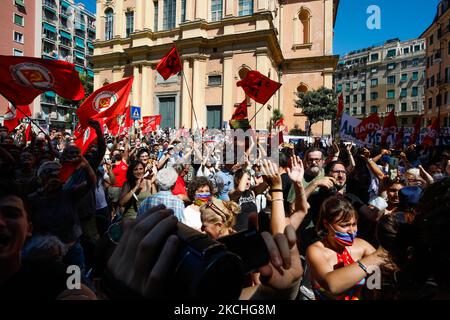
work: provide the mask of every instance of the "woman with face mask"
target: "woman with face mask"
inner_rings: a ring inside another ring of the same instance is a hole
[[[386,262],[386,252],[381,248],[377,250],[369,243],[357,237],[357,212],[344,197],[338,195],[328,198],[322,205],[319,215],[317,230],[322,239],[309,246],[306,253],[307,263],[316,300],[360,300],[365,279]]]
[[[201,230],[202,224],[200,217],[200,207],[208,202],[212,197],[211,190],[212,192],[212,186],[206,177],[195,177],[189,184],[187,190],[188,196],[192,204],[185,208],[184,213],[186,220],[185,224],[199,231]]]

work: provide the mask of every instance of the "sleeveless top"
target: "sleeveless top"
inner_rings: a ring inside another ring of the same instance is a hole
[[[318,284],[318,282],[313,279],[313,289],[315,296],[316,300],[359,300],[360,298],[362,289],[365,283],[365,278],[364,278],[353,286],[353,287],[338,295],[334,295],[327,291]],[[337,264],[333,267],[335,271],[336,270],[356,262],[353,260],[346,247],[342,253],[337,253]]]
[[[136,219],[137,215],[137,211],[139,207],[143,200],[152,195],[150,191],[150,189],[147,185],[147,190],[143,191],[142,191],[138,194],[136,194],[138,201],[137,202],[133,195],[130,200],[126,205],[122,216],[124,220],[127,219]]]

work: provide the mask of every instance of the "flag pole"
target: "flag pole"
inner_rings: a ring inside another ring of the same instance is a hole
[[[17,113],[17,109],[18,110],[33,124],[43,133],[44,133],[45,136],[48,136],[48,134],[37,124],[26,114],[19,108],[17,108],[15,104],[11,103],[11,104],[15,109]]]
[[[250,122],[256,117],[258,113],[262,110],[265,105],[265,104],[261,106],[261,107],[249,121]]]
[[[198,122],[194,106],[193,105],[193,99],[190,91],[189,88],[187,80],[185,76],[184,70],[181,70],[181,72],[183,76],[186,86],[190,99],[191,103],[191,108],[193,112],[195,119],[197,127],[197,131],[199,128]]]

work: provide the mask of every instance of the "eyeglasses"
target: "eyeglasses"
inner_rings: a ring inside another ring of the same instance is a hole
[[[346,175],[346,171],[344,170],[332,170],[329,172],[336,174],[340,174],[341,173]]]
[[[315,162],[319,162],[323,160],[324,159],[318,158],[320,159],[307,159],[307,162],[310,163]]]

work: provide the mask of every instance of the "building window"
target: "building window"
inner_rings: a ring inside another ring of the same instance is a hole
[[[158,32],[158,28],[159,12],[159,3],[158,1],[154,1],[154,19],[153,24],[155,33],[157,30]]]
[[[402,88],[400,93],[400,97],[406,97],[407,95],[407,88]]]
[[[352,115],[356,115],[357,113],[357,107],[352,107]]]
[[[372,67],[371,69],[371,73],[375,73],[378,72],[378,68],[376,67]]]
[[[14,0],[15,4],[15,5],[19,6],[24,7],[24,0]]]
[[[406,112],[407,110],[407,103],[401,103],[401,112]]]
[[[363,106],[361,108],[361,114],[365,115],[366,113],[366,108],[367,107]]]
[[[413,101],[411,107],[412,111],[417,111],[418,107],[418,105],[417,101]],[[415,121],[414,122],[415,124]]]
[[[175,28],[176,16],[176,0],[164,0],[163,15],[163,30],[171,29]]]
[[[254,5],[253,4],[253,0],[239,0],[239,10],[238,14],[239,16],[252,15],[253,13],[253,9]]]
[[[433,103],[431,96],[428,100],[428,109],[432,109],[432,101]]]
[[[395,105],[393,104],[388,104],[387,107],[387,112],[390,112],[395,109]]]
[[[396,56],[396,49],[391,49],[387,51],[387,57],[392,57]]]
[[[408,118],[402,118],[401,121],[402,125],[407,125],[408,122]]]
[[[366,85],[365,81],[361,81],[360,83],[360,87],[363,88],[367,87],[366,86]]]
[[[388,90],[387,93],[387,99],[394,99],[395,97],[395,90]]]
[[[345,101],[346,105],[348,103],[350,103],[350,96],[348,95],[346,96],[345,97]]]
[[[371,54],[371,61],[377,61],[379,58],[379,54],[377,53],[373,53],[375,54]]]
[[[130,12],[126,12],[126,37],[129,37],[130,35],[134,30],[134,12],[132,11]]]
[[[357,95],[355,95],[357,94],[353,95],[353,103],[356,103],[357,101]]]
[[[418,87],[412,87],[412,89],[411,96],[414,97],[418,96]]]
[[[348,114],[349,114],[350,110],[349,112],[350,109],[349,108],[345,108],[345,113]]]
[[[417,79],[418,81],[418,72],[413,72],[412,75],[412,80],[416,81]]]
[[[21,56],[25,55],[23,53],[23,51],[17,49],[13,49],[13,55],[16,56]]]
[[[371,106],[370,111],[372,113],[374,113],[378,111],[378,107],[376,106]]]
[[[181,0],[181,21],[182,23],[186,21],[186,0]]]
[[[448,43],[448,54],[450,54],[450,40]]]
[[[377,100],[378,98],[378,92],[372,92],[371,95],[371,100]]]
[[[434,39],[434,34],[431,34],[430,38],[429,36],[429,45],[433,45]]]
[[[387,79],[387,84],[395,84],[395,76],[388,76]]]
[[[303,39],[301,39],[301,43],[306,44],[311,42],[310,39],[310,18],[311,18],[310,14],[306,9],[302,8],[300,12],[298,17],[301,23],[301,27],[302,29],[300,34],[302,35]]]
[[[218,21],[222,19],[222,0],[212,0],[211,3],[211,21]]]
[[[346,83],[346,86],[345,91],[348,91],[346,92],[350,91],[350,83]]]
[[[22,43],[24,43],[23,38],[23,34],[18,32],[14,31],[14,41],[20,43],[24,44]]]
[[[208,86],[218,86],[222,84],[221,79],[221,75],[211,75],[209,76],[208,77]]]
[[[24,26],[24,17],[20,15],[16,14],[14,14],[14,22],[15,24],[20,26]]]
[[[336,89],[337,93],[343,92],[342,91],[342,84],[337,84],[337,91]]]
[[[213,128],[217,129],[221,129],[222,127],[222,106],[207,106],[207,125],[208,129],[213,129]]]
[[[387,66],[387,70],[391,70],[395,69],[396,65],[396,63],[389,63]]]
[[[436,96],[436,107],[440,107],[442,103],[442,95],[440,94]]]
[[[417,66],[419,63],[419,59],[418,58],[414,58],[411,62],[412,67],[413,66]]]
[[[114,25],[113,10],[109,8],[105,11],[105,40],[111,40],[113,37],[113,27]]]
[[[409,48],[404,48],[403,51],[404,54],[409,54]]]
[[[352,89],[355,90],[357,89],[358,84],[357,80],[356,82],[353,82],[352,85]]]
[[[364,93],[362,94],[361,95],[361,101],[363,101],[363,103],[366,99],[366,94]]]
[[[421,50],[421,46],[419,45],[415,45],[414,48],[414,52],[417,52]]]
[[[356,69],[353,73],[353,77],[357,77],[358,76],[358,72]]]
[[[372,87],[376,87],[378,84],[378,79],[376,78],[372,79],[371,80],[371,85]]]
[[[406,82],[407,80],[407,73],[403,73],[405,74],[401,74],[401,77],[400,82]]]
[[[434,75],[433,75],[430,80],[430,86],[433,87],[434,87],[435,83],[435,79]]]
[[[407,68],[408,62],[409,61],[402,61],[401,64],[402,69],[403,69]]]

